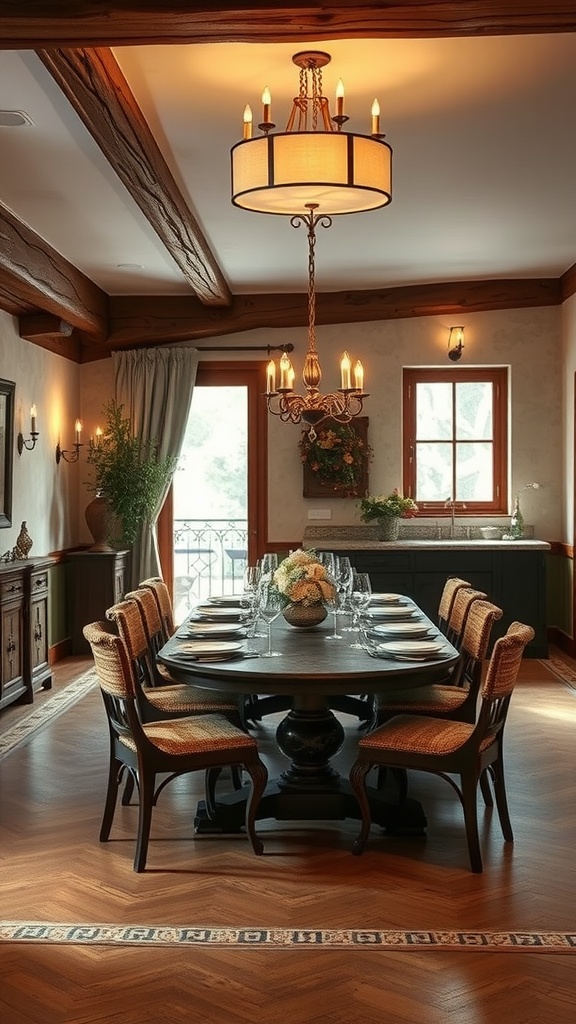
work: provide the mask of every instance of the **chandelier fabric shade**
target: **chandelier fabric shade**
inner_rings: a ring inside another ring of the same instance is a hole
[[[374,210],[391,202],[391,147],[381,139],[345,132],[306,132],[276,133],[239,142],[232,148],[232,201],[236,206],[257,212],[291,216],[301,212],[307,204],[314,203],[322,213],[330,216]]]

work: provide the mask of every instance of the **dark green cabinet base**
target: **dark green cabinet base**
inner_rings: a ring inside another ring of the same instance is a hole
[[[374,592],[394,592],[407,594],[435,621],[444,582],[448,576],[458,576],[469,580],[472,586],[486,593],[489,599],[503,610],[503,618],[495,623],[492,635],[493,640],[504,634],[511,623],[516,620],[530,625],[535,631],[535,638],[526,650],[526,657],[546,658],[548,654],[546,623],[546,551],[542,549],[525,550],[508,548],[503,544],[501,548],[491,548],[482,550],[460,549],[444,549],[424,550],[420,548],[379,551],[375,550],[339,550],[349,556],[354,567],[369,573]]]

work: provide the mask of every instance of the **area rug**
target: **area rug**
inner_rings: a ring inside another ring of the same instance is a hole
[[[53,720],[83,698],[98,682],[95,672],[92,668],[68,686],[61,689],[21,719],[13,726],[0,734],[0,761],[28,739],[33,733]]]
[[[552,653],[551,653],[547,659],[539,662],[560,680],[572,689],[576,690],[576,668],[574,662],[570,661],[566,661]]]
[[[383,949],[421,952],[425,950],[499,951],[542,953],[576,953],[576,933],[550,932],[458,932],[454,931],[342,930],[241,927],[166,926],[81,924],[0,921],[0,943],[70,944],[86,946],[236,947],[241,948],[299,948],[306,946],[329,948]]]

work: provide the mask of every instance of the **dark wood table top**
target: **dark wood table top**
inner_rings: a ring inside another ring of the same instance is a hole
[[[182,652],[184,623],[158,653],[158,660],[169,668],[172,675],[183,682],[232,693],[257,692],[261,694],[304,694],[310,691],[311,683],[316,694],[360,694],[407,686],[426,685],[446,676],[447,672],[458,660],[459,653],[420,610],[414,606],[419,617],[435,630],[434,639],[439,636],[443,641],[444,657],[425,661],[414,661],[372,657],[366,651],[348,646],[358,634],[346,633],[341,640],[330,641],[326,639],[333,630],[329,619],[313,629],[306,630],[289,626],[281,616],[272,626],[272,649],[283,652],[281,657],[239,657],[221,661],[200,661],[187,656]],[[267,650],[264,638],[247,638],[242,643],[243,651],[252,652]]]

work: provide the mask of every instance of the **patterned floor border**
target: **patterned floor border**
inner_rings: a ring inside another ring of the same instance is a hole
[[[576,670],[573,663],[571,664],[554,654],[550,654],[548,659],[539,662],[560,680],[571,688],[576,690]]]
[[[230,947],[247,948],[298,948],[306,945],[327,948],[367,948],[396,951],[455,950],[499,952],[576,953],[576,932],[482,932],[367,930],[344,929],[338,930],[242,927],[236,928],[220,927],[78,924],[35,922],[0,921],[0,943],[61,944],[88,946]]]
[[[52,696],[0,735],[0,761],[28,739],[37,730],[50,722],[84,697],[97,683],[97,678],[94,670],[89,670],[72,683],[58,691]]]

